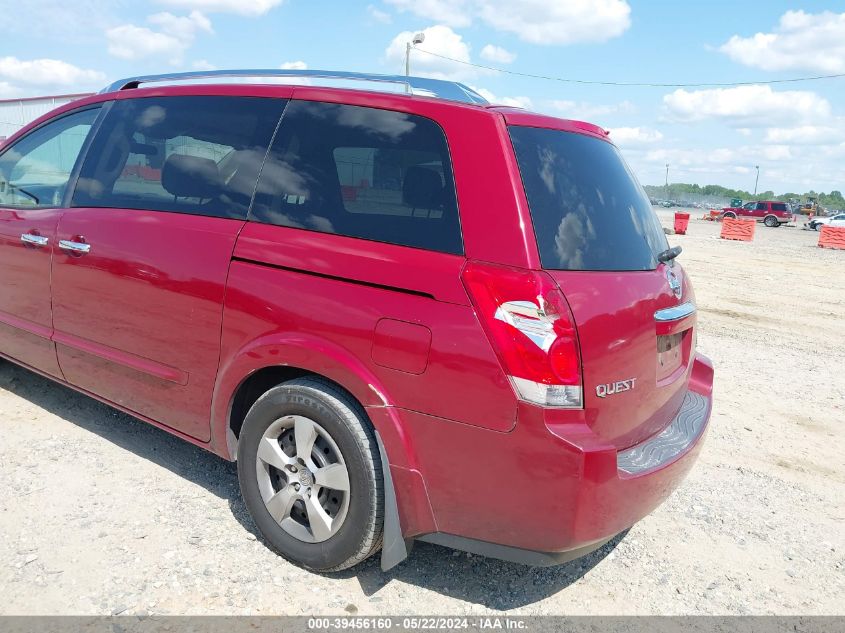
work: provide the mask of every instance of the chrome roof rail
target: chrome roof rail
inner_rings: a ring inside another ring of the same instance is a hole
[[[236,69],[225,70],[198,71],[139,76],[122,79],[114,82],[100,92],[104,93],[137,88],[142,84],[153,83],[165,83],[194,80],[210,80],[221,78],[297,78],[371,82],[385,84],[395,84],[404,85],[407,93],[415,95],[435,97],[465,103],[486,105],[489,101],[463,83],[419,77],[398,75],[388,75],[341,71],[282,69]]]

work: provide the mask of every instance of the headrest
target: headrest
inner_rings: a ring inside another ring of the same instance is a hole
[[[217,164],[213,160],[188,155],[172,154],[166,160],[162,169],[162,174],[161,178],[162,186],[167,192],[177,197],[212,198],[219,194],[222,186],[222,182]]]
[[[412,166],[407,169],[403,184],[403,203],[414,208],[436,209],[442,204],[443,185],[440,173],[432,169],[419,166]]]

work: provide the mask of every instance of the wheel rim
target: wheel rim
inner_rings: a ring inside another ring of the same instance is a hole
[[[259,489],[266,508],[271,516],[288,534],[301,541],[311,543],[323,542],[335,535],[342,526],[348,511],[350,496],[349,474],[340,449],[325,429],[313,420],[303,416],[293,415],[283,417],[273,422],[262,436],[257,453],[256,467]]]

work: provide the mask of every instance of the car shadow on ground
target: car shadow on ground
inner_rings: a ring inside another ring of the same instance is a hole
[[[331,575],[340,578],[357,578],[363,593],[375,604],[379,601],[379,591],[392,582],[406,583],[453,598],[501,611],[529,605],[560,592],[581,578],[613,551],[625,535],[626,531],[586,557],[554,567],[535,568],[464,553],[426,543],[416,543],[408,559],[388,572],[381,572],[377,555],[353,569]],[[32,403],[46,411],[202,487],[219,498],[227,500],[233,515],[242,526],[267,546],[249,515],[240,495],[235,464],[225,460],[166,432],[34,373],[0,359],[0,387]]]
[[[394,581],[406,583],[456,599],[503,611],[530,605],[556,594],[580,579],[614,550],[627,533],[626,530],[588,556],[553,567],[538,568],[468,554],[432,544],[416,542],[408,559],[388,572],[381,572],[377,556],[354,569],[337,574],[344,577],[356,577],[364,594],[377,601],[379,590]]]

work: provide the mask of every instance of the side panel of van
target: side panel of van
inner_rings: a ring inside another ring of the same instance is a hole
[[[221,361],[223,369],[255,340],[289,340],[292,334],[300,336],[302,345],[340,349],[355,359],[382,385],[383,393],[357,394],[364,404],[389,404],[500,431],[510,430],[515,423],[516,401],[512,389],[470,305],[460,277],[464,262],[463,193],[442,128],[430,118],[393,110],[297,99],[296,93],[287,108],[258,185],[251,215],[236,244],[226,300]],[[280,353],[278,364],[293,363]]]

